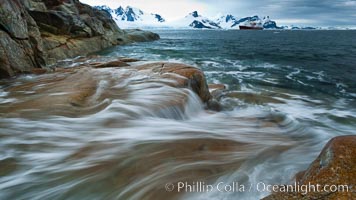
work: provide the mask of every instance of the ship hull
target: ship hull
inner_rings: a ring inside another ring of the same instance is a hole
[[[239,26],[240,30],[263,30],[263,28],[262,27],[258,27],[244,26]]]

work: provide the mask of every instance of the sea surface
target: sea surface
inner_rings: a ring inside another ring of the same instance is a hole
[[[190,64],[204,70],[208,83],[225,84],[228,89],[219,99],[223,109],[220,113],[206,110],[196,95],[185,89],[168,87],[156,82],[153,86],[146,83],[148,78],[124,68],[121,73],[103,69],[103,76],[113,81],[98,81],[96,97],[92,102],[92,107],[70,113],[56,110],[13,109],[10,114],[9,107],[15,105],[26,105],[46,95],[59,96],[64,94],[50,87],[50,82],[42,82],[51,75],[24,75],[14,79],[1,81],[0,90],[0,199],[35,200],[49,199],[53,200],[104,199],[136,200],[153,199],[215,199],[257,199],[267,196],[270,192],[262,189],[265,184],[292,184],[296,173],[307,168],[318,155],[327,141],[338,135],[356,135],[356,31],[239,31],[155,30],[161,37],[159,41],[118,46],[99,53],[107,58],[127,57],[150,61],[166,61]],[[216,186],[220,183],[228,188],[234,184],[245,186],[244,191],[220,191],[216,189],[209,191],[177,190],[179,182],[193,187],[199,184]],[[170,107],[169,102],[186,96],[183,107]],[[68,67],[80,61],[67,59]]]

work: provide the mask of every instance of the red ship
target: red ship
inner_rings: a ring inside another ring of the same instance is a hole
[[[249,24],[245,25],[241,25],[239,26],[240,30],[263,30],[263,28],[260,24],[260,26],[258,25],[254,22],[250,22]]]
[[[263,27],[251,26],[245,26],[241,25],[239,26],[240,30],[263,30]]]

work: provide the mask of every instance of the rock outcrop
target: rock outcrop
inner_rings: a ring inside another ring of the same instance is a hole
[[[119,29],[109,13],[104,11],[95,9],[85,4],[80,3],[79,0],[0,0],[0,78],[12,76],[18,73],[28,72],[35,68],[45,68],[48,64],[52,64],[58,60],[88,54],[112,46],[137,41],[145,41],[154,40],[160,38],[157,34],[135,30],[126,31]]]
[[[296,175],[296,180],[299,185],[320,185],[321,191],[308,191],[305,195],[305,192],[281,192],[275,193],[263,199],[264,200],[283,200],[296,199],[307,200],[312,199],[335,200],[347,200],[356,199],[356,187],[355,189],[356,179],[356,136],[340,136],[334,138],[328,142],[318,157],[309,167],[306,171],[301,172]],[[327,186],[326,191],[324,190],[324,186]],[[335,184],[338,188],[334,187]]]
[[[151,72],[156,73],[159,77],[164,78],[172,79],[176,81],[172,85],[176,87],[189,88],[197,94],[203,102],[207,103],[211,98],[210,92],[203,72],[199,69],[188,65],[176,63],[152,63],[139,66],[138,70],[148,70],[151,74]]]
[[[88,58],[80,61],[77,58],[78,65],[70,68],[54,68],[45,72],[41,70],[36,70],[36,74],[42,74],[38,81],[24,83],[8,88],[8,92],[15,94],[24,91],[32,91],[33,93],[42,94],[37,96],[26,102],[14,102],[5,107],[2,113],[9,113],[5,117],[18,115],[25,116],[46,116],[50,113],[53,114],[73,117],[97,112],[106,106],[102,99],[109,99],[114,93],[116,97],[125,98],[136,95],[129,89],[132,85],[133,89],[140,83],[146,90],[151,88],[164,87],[172,88],[177,93],[171,93],[159,103],[149,106],[149,109],[156,113],[163,109],[169,109],[174,108],[183,110],[188,100],[189,93],[187,89],[191,90],[199,97],[201,101],[207,105],[211,100],[211,96],[203,73],[200,69],[187,65],[175,63],[141,63],[134,59],[124,58],[120,58],[108,61],[101,57],[96,57],[93,59]],[[130,82],[130,84],[118,90],[117,85]],[[100,87],[101,82],[105,82],[110,85],[104,89]]]

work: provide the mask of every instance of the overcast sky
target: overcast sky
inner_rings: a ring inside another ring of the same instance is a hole
[[[219,14],[232,14],[238,17],[243,17],[255,15],[264,16],[269,16],[280,25],[291,25],[334,26],[356,26],[356,0],[80,0],[81,2],[93,5],[108,5],[109,7],[116,8],[121,5],[125,7],[128,5],[139,8],[147,12],[156,13],[160,14],[168,21],[180,18],[195,10],[201,14],[208,17],[214,17]]]

